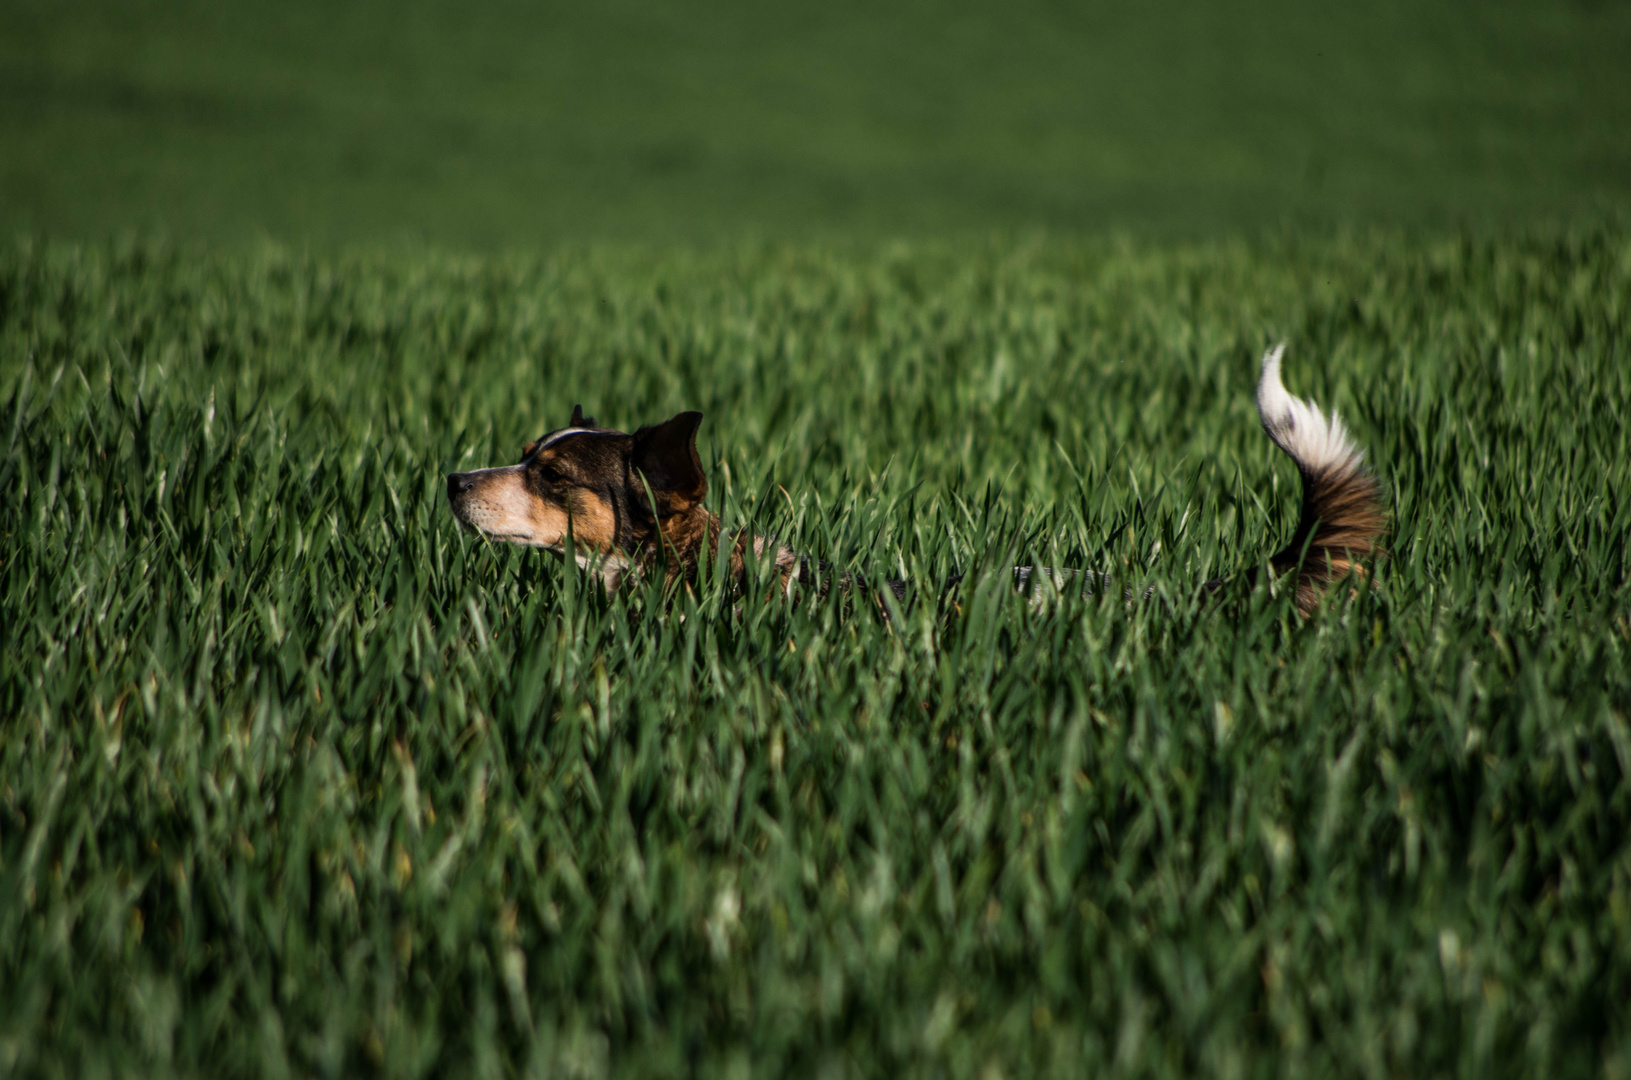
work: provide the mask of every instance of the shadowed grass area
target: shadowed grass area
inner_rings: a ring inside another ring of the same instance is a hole
[[[1183,246],[1126,243],[578,249],[543,258],[199,253],[152,245],[13,244],[0,259],[0,1063],[22,1075],[976,1075],[1621,1075],[1631,1064],[1631,755],[1628,596],[1631,240],[1618,231],[1489,240],[1382,235]],[[456,530],[441,493],[447,470],[503,462],[577,403],[620,428],[700,407],[715,509],[840,565],[926,583],[967,572],[958,611],[919,605],[896,619],[703,587],[667,601],[640,588],[608,602],[546,555],[487,545]],[[1290,388],[1342,411],[1390,486],[1398,525],[1374,583],[1306,622],[1266,589],[1199,605],[1195,585],[1266,557],[1295,513],[1295,476],[1258,430],[1251,393],[1260,349],[1283,339]],[[1034,611],[1006,585],[1015,563],[1097,568],[1154,591],[1147,601],[1068,597]]]
[[[1155,4],[826,4],[822,5],[455,3],[122,4],[61,0],[0,8],[0,229],[90,240],[137,230],[243,246],[267,235],[293,243],[402,242],[503,251],[563,240],[983,236],[1029,230],[1211,236],[1281,226],[1361,223],[1434,228],[1600,220],[1631,200],[1630,8],[1612,3],[1420,2],[1314,6],[1272,0]]]

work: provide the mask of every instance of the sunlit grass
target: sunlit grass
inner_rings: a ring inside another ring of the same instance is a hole
[[[13,245],[0,266],[0,1067],[19,1074],[386,1075],[950,1075],[1616,1075],[1631,1067],[1631,782],[1628,589],[1631,240],[1601,233],[1499,242],[1374,237],[1198,247],[1036,244],[876,250],[582,251],[539,260],[201,255],[158,247]],[[713,581],[674,599],[642,586],[609,601],[550,558],[461,535],[443,503],[446,471],[507,461],[578,403],[623,429],[700,407],[715,509],[839,566],[937,586],[963,572],[957,604],[916,603],[889,622],[831,601],[789,606],[763,582],[738,598]],[[1343,412],[1391,489],[1397,526],[1373,586],[1302,623],[1285,597],[1238,587],[1203,605],[1194,586],[1267,556],[1295,514],[1295,475],[1258,430],[1251,397],[1257,354],[1284,339],[1290,388]],[[1036,612],[1007,583],[1016,563],[1091,568],[1154,592],[1142,603],[1070,595]]]

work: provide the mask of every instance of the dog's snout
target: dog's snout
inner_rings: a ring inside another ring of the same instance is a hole
[[[475,482],[468,473],[454,473],[447,476],[447,487],[449,498],[455,499],[475,486]]]

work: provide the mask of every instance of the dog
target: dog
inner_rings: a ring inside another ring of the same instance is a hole
[[[452,512],[463,526],[490,539],[545,549],[563,557],[569,549],[580,566],[595,570],[608,593],[664,564],[668,579],[694,582],[704,558],[718,559],[723,535],[719,519],[703,505],[709,486],[694,442],[703,414],[689,411],[630,434],[600,426],[577,406],[568,424],[526,445],[519,464],[450,474],[446,484]],[[1380,484],[1335,412],[1328,419],[1317,406],[1287,393],[1281,378],[1282,344],[1264,355],[1256,396],[1260,421],[1269,438],[1295,462],[1301,477],[1302,508],[1291,540],[1268,560],[1276,578],[1294,574],[1296,606],[1303,615],[1311,614],[1332,582],[1365,574],[1367,562],[1380,555],[1387,512]],[[772,559],[783,590],[793,594],[801,580],[824,579],[821,591],[835,586],[851,592],[874,591],[859,575],[820,573],[826,568],[765,537],[741,531],[727,538],[728,576],[741,586],[754,560]],[[906,597],[906,583],[891,580],[885,584],[898,601]],[[1018,568],[1015,581],[1023,588],[1035,577],[1030,568]],[[1043,571],[1056,586],[1072,572]],[[1220,578],[1202,586],[1212,592],[1224,583]],[[1103,578],[1087,573],[1089,589]]]

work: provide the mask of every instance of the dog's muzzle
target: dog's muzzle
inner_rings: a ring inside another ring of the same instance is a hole
[[[447,476],[447,490],[450,501],[457,502],[460,497],[475,486],[475,481],[469,473],[454,473]]]

